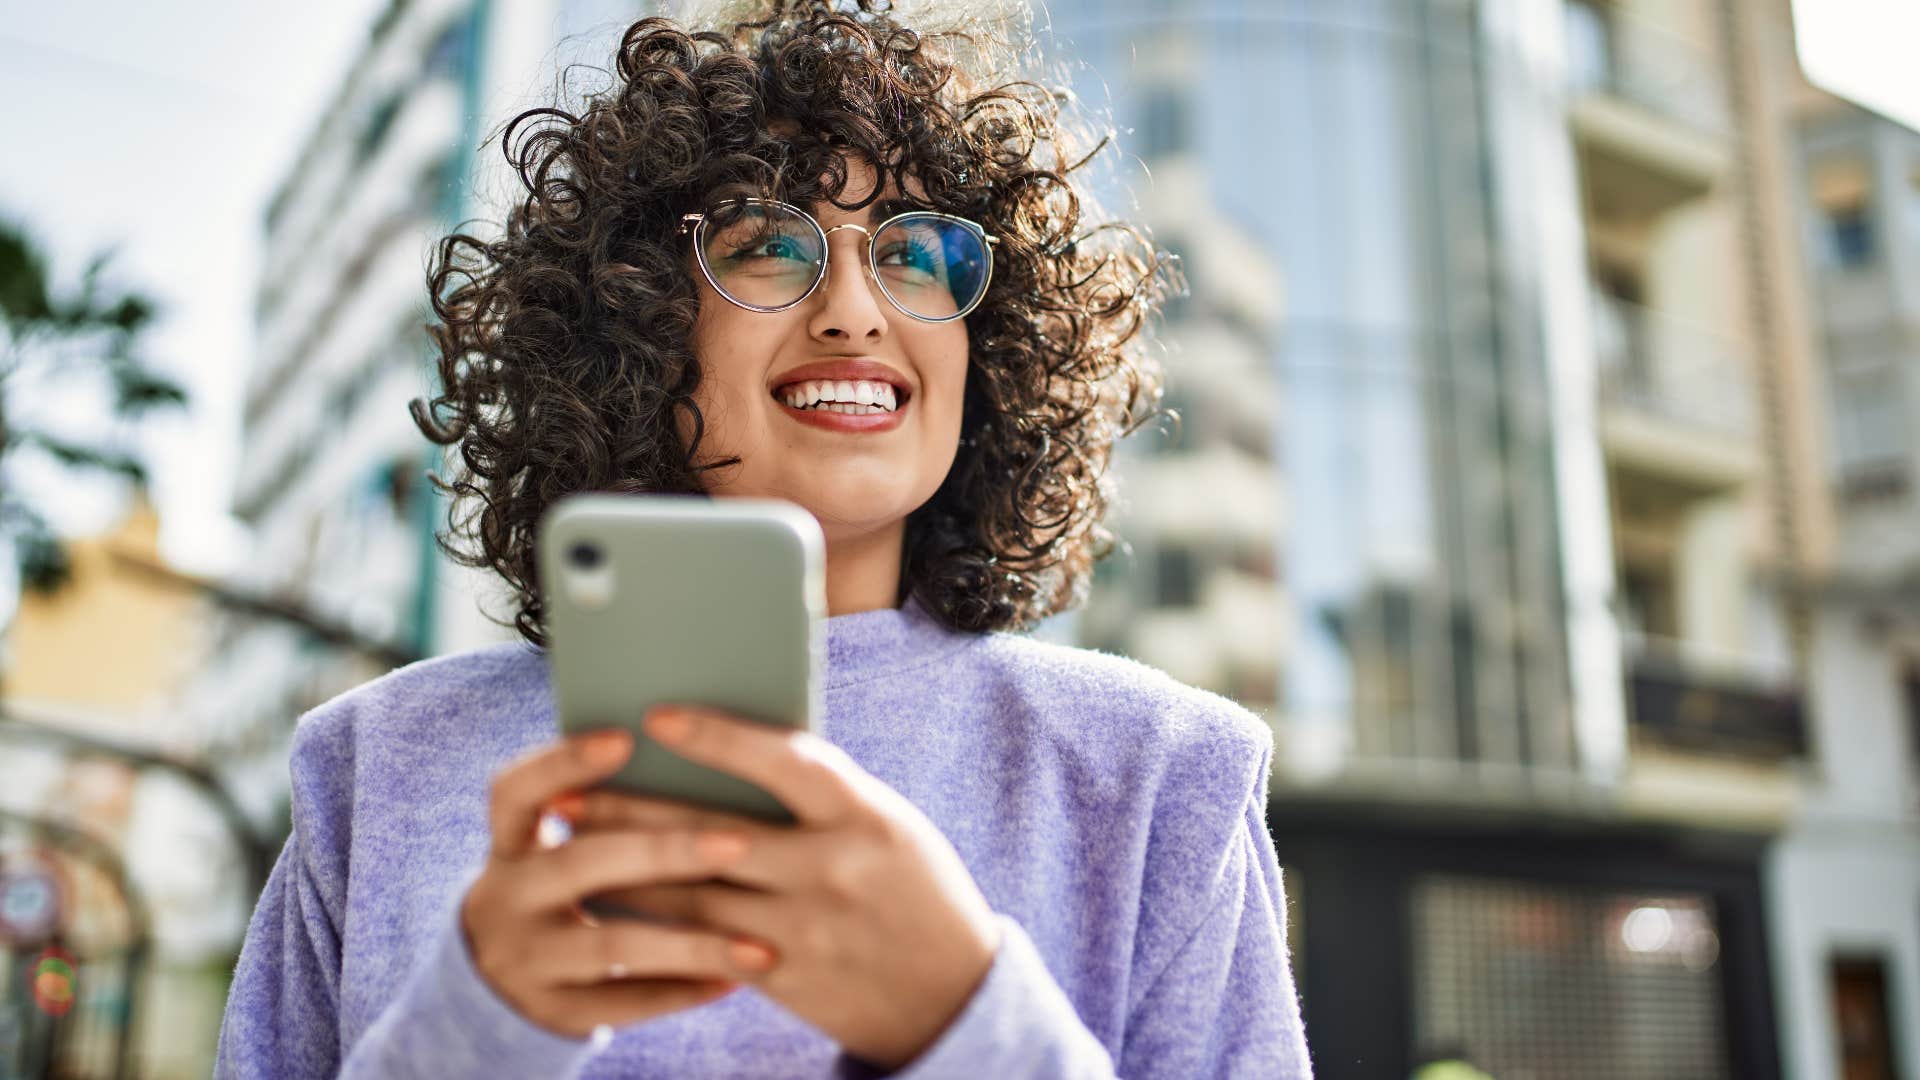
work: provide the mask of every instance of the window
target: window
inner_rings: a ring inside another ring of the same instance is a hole
[[[1875,956],[1833,957],[1830,964],[1830,976],[1838,1057],[1842,1066],[1840,1074],[1846,1080],[1875,1080],[1896,1075],[1893,1053],[1884,960]]]
[[[1195,553],[1187,547],[1165,546],[1155,551],[1155,606],[1178,608],[1190,607],[1196,604],[1198,599],[1200,573]]]
[[[399,94],[394,94],[385,99],[371,110],[356,142],[355,151],[356,162],[363,161],[373,153],[384,139],[400,108],[401,102]]]
[[[1622,621],[1629,630],[1644,636],[1670,639],[1678,636],[1673,579],[1671,573],[1651,566],[1628,566],[1621,569],[1620,589],[1622,606]]]
[[[1572,0],[1565,7],[1565,27],[1568,51],[1569,76],[1576,92],[1594,91],[1609,85],[1614,50],[1609,19],[1594,3],[1583,0]]]
[[[1836,465],[1843,493],[1856,500],[1903,492],[1909,455],[1903,406],[1904,394],[1900,370],[1890,365],[1881,364],[1838,371],[1833,375]]]
[[[1829,209],[1826,213],[1829,258],[1832,265],[1851,269],[1865,266],[1871,262],[1873,255],[1873,233],[1868,207],[1862,203]]]
[[[1901,682],[1909,737],[1909,755],[1920,760],[1920,658],[1911,658],[1903,665]]]
[[[1188,102],[1183,90],[1163,85],[1146,89],[1141,104],[1140,153],[1143,158],[1151,160],[1181,152],[1188,148]]]
[[[471,22],[468,17],[457,16],[445,26],[428,51],[426,69],[429,76],[457,79],[463,76],[469,51]]]
[[[1871,175],[1867,161],[1850,158],[1823,161],[1814,167],[1810,180],[1810,193],[1816,209],[1816,248],[1826,268],[1852,269],[1866,266],[1873,260],[1876,248]]]
[[[1417,1047],[1442,1048],[1493,1076],[1722,1077],[1728,1075],[1721,1018],[1718,918],[1710,897],[1696,893],[1641,893],[1519,880],[1439,875],[1419,879],[1411,894],[1413,1035]]]

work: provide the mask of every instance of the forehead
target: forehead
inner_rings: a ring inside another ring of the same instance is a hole
[[[858,220],[878,214],[891,215],[901,203],[926,205],[925,189],[911,173],[907,174],[904,194],[891,175],[879,172],[858,158],[841,154],[846,170],[846,183],[832,201],[824,197],[814,200],[808,208],[823,220],[830,216],[838,220]],[[850,210],[834,203],[853,205],[868,200],[871,195],[873,200],[858,210]],[[826,184],[830,178],[823,175],[821,183]],[[877,195],[874,190],[878,181]]]

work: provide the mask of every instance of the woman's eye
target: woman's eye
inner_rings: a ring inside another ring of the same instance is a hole
[[[796,242],[789,237],[775,236],[748,242],[736,249],[733,257],[740,259],[796,259],[805,260],[807,257]]]
[[[889,246],[883,253],[881,259],[881,265],[904,267],[932,274],[934,266],[934,254],[924,245],[909,243],[900,243]]]

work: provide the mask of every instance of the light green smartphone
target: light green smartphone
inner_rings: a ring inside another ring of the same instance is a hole
[[[779,823],[795,821],[788,809],[766,791],[737,776],[694,763],[648,738],[640,725],[649,707],[669,703],[707,705],[757,722],[811,730],[820,712],[820,677],[825,651],[824,541],[816,519],[798,505],[774,499],[657,495],[587,494],[561,499],[543,516],[536,541],[547,622],[551,683],[559,725],[567,733],[615,727],[633,731],[636,751],[606,786]]]

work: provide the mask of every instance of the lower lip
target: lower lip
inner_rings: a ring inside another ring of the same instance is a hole
[[[902,402],[893,412],[854,414],[814,409],[797,409],[780,401],[778,406],[792,418],[801,423],[830,430],[851,433],[877,433],[892,430],[902,423],[906,409],[911,402]]]

